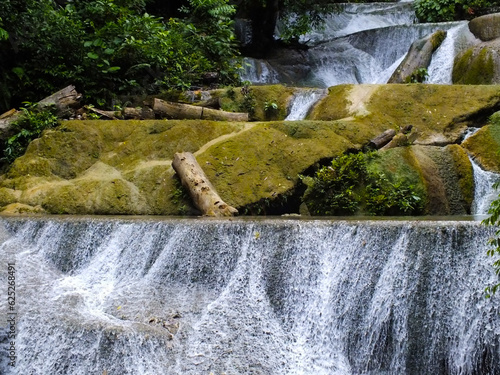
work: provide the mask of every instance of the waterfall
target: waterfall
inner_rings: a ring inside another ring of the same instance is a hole
[[[498,191],[493,188],[493,183],[500,181],[500,174],[484,170],[471,158],[470,158],[473,169],[474,183],[474,198],[472,206],[472,213],[475,215],[485,215],[487,214],[492,201],[499,198]]]
[[[248,81],[254,84],[265,84],[278,83],[279,81],[277,72],[264,60],[259,59],[247,58],[243,58],[243,71],[240,75],[241,81]]]
[[[340,374],[400,375],[405,374],[497,374],[500,370],[500,299],[484,299],[484,286],[497,280],[486,254],[486,242],[494,230],[476,222],[320,220],[225,220],[50,218],[0,218],[0,259],[4,268],[0,273],[2,285],[6,286],[6,264],[16,262],[16,283],[17,335],[15,340],[16,368],[8,367],[4,349],[0,361],[0,373],[44,375],[119,374],[147,375],[204,374]],[[7,347],[7,324],[5,318],[0,325],[0,346]],[[7,303],[1,303],[0,316],[6,316]]]
[[[290,109],[288,116],[285,119],[286,121],[301,120],[306,118],[306,116],[313,105],[322,97],[326,95],[326,90],[312,89],[304,89],[297,92],[294,96]]]
[[[367,30],[399,25],[410,25],[415,23],[416,18],[413,8],[413,4],[409,3],[397,2],[399,3],[347,3],[339,5],[339,11],[326,17],[324,26],[313,30],[300,38],[301,42],[306,42],[310,45],[314,45],[321,42]]]
[[[451,83],[451,72],[453,61],[453,56],[477,41],[469,31],[466,22],[454,22],[423,24],[416,24],[412,2],[393,3],[341,4],[339,12],[328,16],[323,28],[314,30],[302,37],[301,41],[309,46],[309,50],[298,52],[282,51],[276,52],[274,57],[268,60],[244,59],[248,62],[241,79],[257,84],[274,83],[282,83],[295,86],[318,87],[328,87],[341,84],[355,84],[386,83],[406,54],[413,42],[438,30],[448,31],[448,36],[433,58],[429,70],[430,74],[428,79],[430,83]]]
[[[479,42],[468,29],[468,22],[463,21],[458,23],[459,24],[448,30],[446,38],[438,49],[434,53],[430,64],[428,70],[429,75],[426,81],[427,83],[440,84],[452,84],[452,73],[454,57],[467,47],[471,45]]]

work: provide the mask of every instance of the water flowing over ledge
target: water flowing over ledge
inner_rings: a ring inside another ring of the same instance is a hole
[[[165,219],[36,219],[0,218],[0,257],[3,264],[15,260],[18,270],[18,362],[14,372],[8,368],[3,354],[0,364],[0,373],[8,374],[156,374],[431,374],[497,374],[500,370],[500,305],[498,300],[486,301],[481,290],[496,278],[485,255],[486,241],[493,231],[477,222],[398,221],[200,220]],[[6,326],[0,327],[0,342],[6,342]]]

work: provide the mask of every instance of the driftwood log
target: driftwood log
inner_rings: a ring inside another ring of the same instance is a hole
[[[232,121],[247,122],[249,118],[248,113],[235,113],[198,106],[186,104],[170,102],[155,98],[153,102],[153,110],[159,117],[163,117],[171,119],[202,119],[218,121]]]
[[[189,192],[195,207],[199,209],[204,216],[214,216],[218,217],[225,216],[232,216],[238,213],[237,209],[229,205],[222,200],[196,160],[193,154],[188,152],[175,153],[172,166],[179,176],[182,184]]]
[[[393,129],[388,129],[378,136],[369,141],[368,148],[372,149],[377,150],[381,148],[391,141],[396,134],[396,131]]]

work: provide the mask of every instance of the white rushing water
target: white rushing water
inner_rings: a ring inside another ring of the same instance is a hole
[[[475,222],[308,221],[182,220],[56,219],[2,218],[0,222],[0,259],[3,265],[16,262],[16,287],[17,335],[15,339],[16,368],[8,367],[6,349],[0,357],[0,373],[44,375],[118,374],[149,375],[250,374],[373,375],[430,374],[497,374],[500,370],[500,303],[499,299],[485,300],[483,293],[484,287],[497,279],[485,253],[492,230]],[[0,346],[7,347],[9,327],[4,318],[0,326]],[[0,283],[7,285],[7,274],[5,269],[0,272]],[[7,304],[1,303],[0,316],[6,317]]]
[[[479,42],[468,29],[468,22],[465,21],[456,23],[457,25],[448,30],[446,38],[441,45],[434,53],[430,64],[428,68],[428,77],[426,81],[427,83],[438,84],[452,84],[452,73],[454,57],[471,45]]]
[[[427,24],[414,24],[415,18],[412,3],[375,3],[373,4],[343,4],[340,12],[327,17],[324,28],[305,35],[302,40],[310,46],[309,50],[300,52],[302,57],[297,59],[296,52],[288,57],[284,51],[277,59],[263,60],[247,58],[247,65],[241,78],[257,84],[274,83],[280,82],[297,86],[328,87],[341,84],[374,83],[386,83],[404,58],[413,42],[429,35],[438,30],[448,30],[448,36],[443,44],[437,51],[429,68],[429,83],[451,83],[451,69],[454,55],[468,46],[477,42],[469,31],[465,22],[458,22]]]
[[[284,119],[287,121],[300,120],[305,119],[309,111],[317,101],[321,98],[327,94],[326,90],[316,89],[302,89],[295,93],[290,109],[288,116]]]
[[[499,191],[493,188],[493,184],[500,181],[500,174],[483,170],[471,157],[471,163],[473,168],[474,184],[474,198],[472,206],[472,214],[479,215],[486,215],[491,205],[492,201],[499,198]]]

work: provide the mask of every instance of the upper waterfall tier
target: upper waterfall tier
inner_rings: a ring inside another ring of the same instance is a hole
[[[266,60],[246,58],[246,63],[242,78],[255,84],[283,83],[299,86],[326,87],[347,83],[386,83],[404,58],[413,42],[439,30],[450,31],[442,47],[435,54],[429,68],[428,83],[451,84],[451,70],[454,57],[462,50],[479,42],[468,30],[467,22],[456,22],[425,24],[415,24],[415,17],[412,3],[376,3],[372,4],[343,4],[340,11],[327,17],[324,28],[312,31],[300,40],[311,47],[306,51],[275,50]]]

